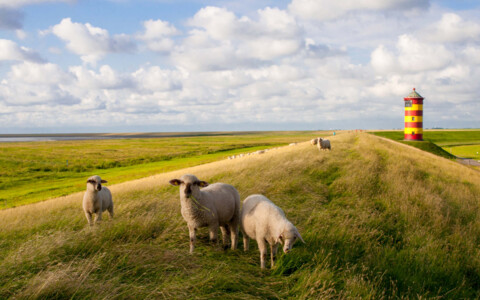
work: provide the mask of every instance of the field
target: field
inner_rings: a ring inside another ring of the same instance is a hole
[[[110,221],[107,215],[102,225],[89,228],[81,209],[81,193],[38,203],[0,211],[0,298],[59,299],[176,299],[180,298],[213,299],[277,299],[414,298],[471,299],[480,297],[480,173],[456,162],[365,133],[351,134],[344,133],[331,138],[333,151],[319,151],[308,143],[272,150],[265,154],[215,162],[112,186],[116,208],[116,218]],[[192,173],[209,182],[225,182],[237,187],[243,200],[248,194],[263,193],[283,208],[288,218],[297,226],[307,244],[297,243],[289,255],[280,255],[273,270],[260,271],[258,249],[253,241],[249,252],[224,250],[209,243],[205,229],[199,231],[194,255],[188,255],[188,231],[180,213],[178,188],[168,185],[167,181],[185,173]]]
[[[480,130],[425,130],[423,136],[424,140],[423,142],[409,141],[403,141],[404,135],[403,131],[380,131],[370,132],[376,135],[392,139],[418,148],[446,158],[455,158],[455,156],[465,158],[480,159],[479,152],[480,154]]]
[[[114,184],[149,176],[155,174],[210,162],[226,158],[230,155],[248,152],[306,140],[318,135],[329,135],[331,132],[271,132],[245,133],[241,135],[228,134],[213,136],[201,136],[129,139],[66,141],[0,143],[0,209],[31,203],[69,194],[85,189],[86,178],[96,174],[108,180],[110,184]]]

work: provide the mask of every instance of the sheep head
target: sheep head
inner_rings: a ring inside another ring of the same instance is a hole
[[[200,181],[196,176],[187,174],[179,178],[181,179],[173,179],[169,181],[170,184],[175,186],[179,186],[180,188],[180,193],[181,197],[190,198],[192,195],[197,198],[200,190],[200,187],[204,187],[208,186],[208,183],[204,181]]]
[[[293,247],[294,244],[299,238],[304,244],[305,242],[298,231],[296,227],[290,222],[288,222],[283,231],[278,238],[277,242],[282,243],[283,245],[283,249],[284,253],[288,253]]]
[[[95,175],[88,178],[87,183],[87,190],[100,191],[101,191],[102,187],[102,183],[107,183],[107,181],[100,178],[100,176],[96,175]]]

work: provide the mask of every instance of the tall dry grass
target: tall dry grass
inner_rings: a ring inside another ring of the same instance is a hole
[[[422,298],[438,297],[455,299],[480,297],[480,263],[479,256],[480,228],[479,213],[480,173],[459,164],[366,134],[342,134],[331,138],[333,150],[322,152],[306,143],[271,151],[265,154],[218,162],[122,184],[111,187],[116,205],[116,218],[112,222],[107,218],[101,226],[89,229],[81,208],[82,193],[22,207],[0,211],[0,298],[112,298],[116,299],[145,298],[199,298],[271,299],[284,298]],[[258,250],[253,246],[249,252],[229,251],[210,245],[207,230],[200,230],[198,244],[193,255],[188,255],[188,233],[180,212],[178,189],[168,185],[168,180],[186,173],[192,173],[209,182],[225,182],[235,185],[243,198],[254,193],[263,193],[284,209],[287,215],[299,229],[307,244],[296,244],[290,255],[280,255],[275,269],[262,272],[259,267]]]

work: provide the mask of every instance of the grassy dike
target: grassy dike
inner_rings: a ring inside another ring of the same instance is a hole
[[[333,151],[320,151],[305,143],[235,160],[226,160],[111,186],[116,207],[116,219],[90,229],[81,210],[81,193],[25,206],[0,211],[0,298],[62,299],[66,298],[123,299],[193,298],[202,299],[261,299],[298,298],[305,299],[439,297],[451,299],[480,297],[480,173],[446,159],[364,133],[360,134],[342,134],[331,138]],[[283,208],[289,218],[299,229],[307,244],[296,244],[292,252],[279,258],[275,269],[262,272],[259,267],[259,254],[254,241],[249,252],[224,250],[209,244],[207,230],[199,230],[197,246],[193,255],[188,255],[188,231],[181,216],[177,188],[168,185],[168,180],[186,173],[193,173],[203,180],[230,183],[237,187],[243,199],[250,194],[261,192]]]

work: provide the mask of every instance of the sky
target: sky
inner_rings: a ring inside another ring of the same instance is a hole
[[[0,0],[0,133],[139,132],[188,131],[378,129],[402,129],[404,125],[404,98],[414,89],[425,98],[423,128],[480,128],[480,0],[246,0],[240,1],[188,0]]]

